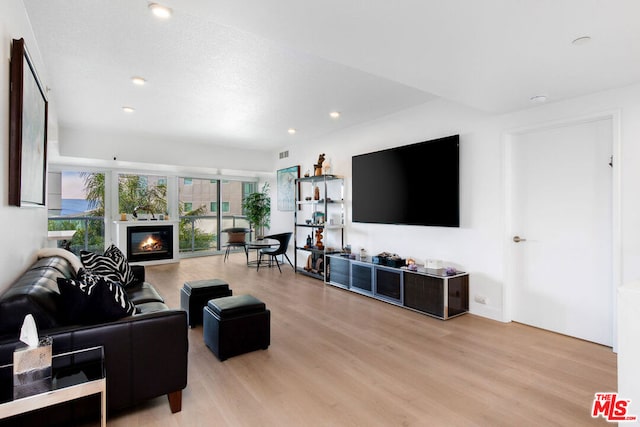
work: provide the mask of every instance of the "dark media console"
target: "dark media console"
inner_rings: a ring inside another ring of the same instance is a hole
[[[326,283],[332,285],[445,320],[468,312],[469,306],[469,274],[461,272],[450,276],[444,275],[444,269],[438,270],[428,270],[421,268],[414,272],[404,268],[396,268],[374,264],[366,260],[352,259],[338,255],[327,255]]]

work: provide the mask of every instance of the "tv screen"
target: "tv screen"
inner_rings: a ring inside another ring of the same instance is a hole
[[[358,155],[352,157],[352,218],[353,222],[453,227],[459,227],[459,134],[446,137],[399,147]]]

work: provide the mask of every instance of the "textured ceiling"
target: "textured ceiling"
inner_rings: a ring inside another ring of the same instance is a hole
[[[640,81],[640,2],[633,0],[446,0],[348,1],[327,0],[320,2],[285,0],[167,0],[163,3],[173,8],[173,18],[163,22],[150,15],[145,0],[24,0],[46,68],[51,99],[61,126],[164,136],[181,140],[259,149],[277,149],[294,141],[301,143],[441,97],[484,111],[498,113],[532,107],[529,97],[543,93],[552,102]],[[576,47],[570,41],[584,35],[592,36],[592,42]],[[129,78],[140,75],[149,81],[143,88],[132,85]],[[338,121],[328,117],[333,109],[343,113]],[[123,114],[121,106],[135,107],[134,114]],[[296,136],[286,134],[289,127],[298,129]]]

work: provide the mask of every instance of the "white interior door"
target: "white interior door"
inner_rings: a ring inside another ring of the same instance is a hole
[[[612,168],[609,164],[612,153],[612,120],[605,119],[514,135],[512,139],[512,234],[526,240],[511,242],[514,274],[511,295],[511,315],[515,321],[610,346],[613,338],[612,204]]]

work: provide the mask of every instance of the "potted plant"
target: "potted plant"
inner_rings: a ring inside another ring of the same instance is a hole
[[[271,200],[269,194],[269,185],[266,181],[260,191],[249,194],[243,201],[243,209],[246,216],[250,223],[255,227],[257,240],[260,240],[264,238],[264,229],[270,227],[270,220]]]

